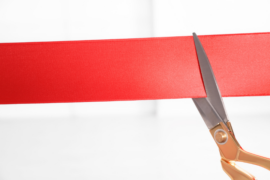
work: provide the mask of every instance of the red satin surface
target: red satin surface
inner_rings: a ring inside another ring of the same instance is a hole
[[[35,103],[74,102],[103,101],[137,100],[183,98],[206,97],[201,77],[192,36],[183,37],[146,38],[136,39],[102,40],[73,41],[53,42],[13,43],[0,43],[0,104]],[[270,95],[270,33],[256,33],[252,34],[215,35],[199,37],[211,62],[222,96],[253,96]]]

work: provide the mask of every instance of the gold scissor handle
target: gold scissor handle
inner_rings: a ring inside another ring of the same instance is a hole
[[[235,164],[234,161],[226,161],[225,159],[221,159],[221,164],[224,171],[231,179],[232,180],[255,180],[255,177]],[[270,170],[270,159],[265,157],[259,156],[258,155],[247,152],[241,149],[239,149],[239,153],[237,161],[243,162],[260,166],[269,170]]]
[[[270,171],[270,158],[267,158],[244,151],[236,139],[232,130],[231,124],[227,124],[227,126],[222,122],[220,124],[210,130],[210,132],[212,135],[219,148],[222,159],[221,162],[223,169],[231,178],[233,180],[255,180],[255,177],[240,168],[240,167],[236,166],[234,162],[237,161],[243,162],[260,166]],[[223,143],[222,139],[224,137],[225,137],[225,141]],[[219,132],[222,132],[221,135],[216,134]],[[230,131],[226,128],[229,127]]]
[[[270,171],[270,159],[265,157],[254,154],[248,152],[243,150],[244,149],[241,149],[239,150],[238,161],[247,163],[257,165],[262,167]]]
[[[233,162],[224,160],[225,159],[221,159],[221,164],[224,171],[231,179],[232,180],[255,180],[255,177],[238,166]]]

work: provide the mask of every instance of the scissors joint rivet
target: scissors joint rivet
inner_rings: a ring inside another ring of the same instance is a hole
[[[218,129],[220,130],[217,130],[214,134],[215,141],[220,144],[225,144],[226,143],[228,138],[227,134],[224,130]]]

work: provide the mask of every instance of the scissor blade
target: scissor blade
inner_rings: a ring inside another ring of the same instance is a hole
[[[193,98],[193,100],[204,121],[208,128],[209,129],[211,129],[217,125],[221,122],[222,122],[222,120],[221,118],[212,106],[210,102],[209,102],[207,98]]]
[[[214,74],[207,56],[201,43],[198,37],[195,33],[193,33],[193,37],[195,44],[198,60],[199,60],[200,68],[203,79],[205,90],[206,90],[207,98],[216,111],[219,115],[225,124],[229,121],[228,120],[223,102]]]

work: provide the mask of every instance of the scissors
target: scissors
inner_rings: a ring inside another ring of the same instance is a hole
[[[223,169],[228,176],[233,180],[255,180],[255,177],[241,168],[235,164],[235,161],[243,162],[260,166],[270,171],[270,158],[268,158],[253,154],[246,151],[241,147],[236,138],[231,124],[227,117],[225,109],[221,95],[210,63],[202,45],[197,35],[193,32],[193,37],[195,45],[200,68],[207,97],[205,98],[193,98],[193,101],[202,117],[211,134],[219,149],[221,157],[221,164]]]

